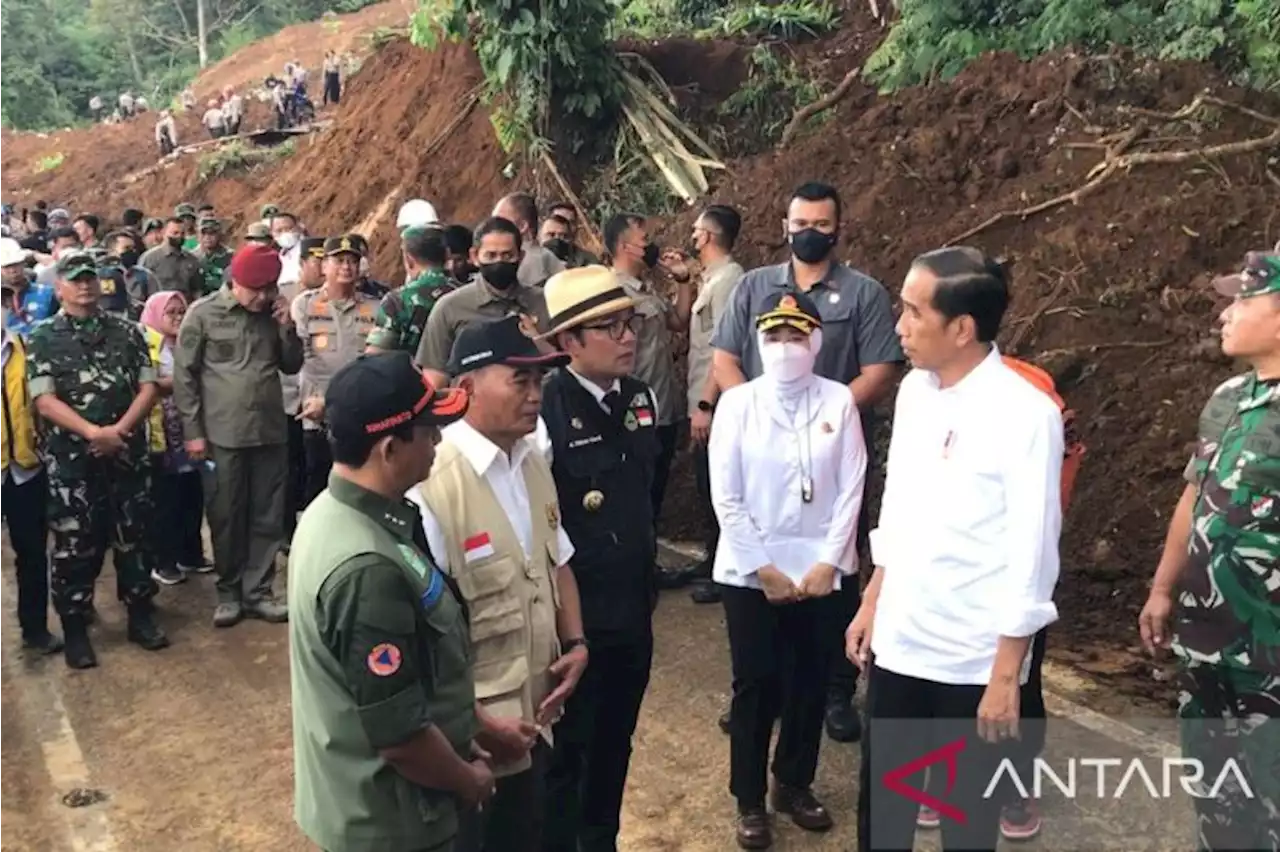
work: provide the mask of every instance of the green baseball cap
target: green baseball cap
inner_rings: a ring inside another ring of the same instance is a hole
[[[198,229],[202,233],[207,232],[216,232],[220,233],[222,230],[221,222],[217,219],[207,217],[199,220]]]
[[[87,273],[96,277],[98,273],[98,267],[94,258],[88,252],[77,251],[65,253],[57,262],[56,271],[59,278],[66,280],[73,280]]]
[[[269,203],[262,206],[260,212],[260,218],[265,219],[274,217],[279,211],[277,204]]]
[[[1220,294],[1234,298],[1247,298],[1270,293],[1280,293],[1280,253],[1255,251],[1246,255],[1244,269],[1238,273],[1214,279],[1213,286]]]
[[[186,217],[196,218],[196,211],[193,205],[186,203],[178,204],[174,209],[174,216],[179,218]]]

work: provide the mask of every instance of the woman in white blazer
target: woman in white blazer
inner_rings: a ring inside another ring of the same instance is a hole
[[[726,391],[719,399],[709,444],[711,498],[722,532],[712,574],[721,587],[729,635],[734,680],[731,713],[731,792],[738,802],[737,841],[743,849],[765,849],[772,844],[772,831],[766,807],[769,744],[774,722],[780,718],[780,731],[773,759],[773,808],[807,831],[826,831],[833,825],[828,811],[811,793],[821,739],[828,663],[841,644],[829,634],[836,600],[831,594],[844,582],[857,582],[855,537],[864,484],[866,452],[857,406],[847,386],[815,375],[812,367],[822,344],[821,318],[815,305],[804,293],[780,291],[768,300],[756,321],[764,372],[759,378]]]

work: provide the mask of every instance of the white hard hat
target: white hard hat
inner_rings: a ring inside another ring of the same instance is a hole
[[[0,238],[0,266],[7,266],[25,263],[27,256],[27,252],[21,247],[17,241],[11,238]]]
[[[430,202],[422,199],[412,199],[404,204],[400,209],[397,218],[397,229],[402,230],[409,227],[419,227],[436,224],[440,222],[436,209]]]

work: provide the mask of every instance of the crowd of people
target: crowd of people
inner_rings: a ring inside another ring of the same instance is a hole
[[[229,628],[246,618],[289,623],[297,824],[323,850],[616,851],[633,737],[650,676],[659,592],[689,586],[696,603],[723,605],[731,654],[732,703],[718,723],[728,736],[736,844],[749,850],[771,847],[775,814],[817,833],[834,824],[812,787],[823,739],[861,743],[858,849],[909,850],[916,826],[941,828],[944,849],[985,849],[1041,831],[1036,802],[969,780],[949,796],[968,818],[960,822],[874,790],[873,768],[918,757],[921,741],[887,734],[895,720],[972,721],[976,742],[956,758],[961,779],[988,778],[1008,755],[1027,766],[1043,746],[1046,726],[1040,675],[1059,577],[1059,531],[1083,450],[1051,376],[996,347],[1013,286],[1006,265],[973,247],[945,247],[917,257],[897,292],[838,260],[844,209],[834,187],[808,182],[785,199],[789,260],[747,271],[733,258],[743,218],[727,204],[702,208],[683,246],[661,248],[643,214],[618,214],[602,224],[604,260],[582,246],[583,214],[575,204],[508,194],[476,228],[445,221],[425,198],[404,203],[396,220],[403,270],[374,270],[363,234],[314,235],[297,214],[266,204],[230,249],[213,207],[182,204],[164,221],[130,208],[105,235],[102,217],[40,206],[8,216],[3,244],[4,508],[16,557],[22,642],[35,652],[61,653],[73,669],[98,665],[91,638],[96,580],[110,545],[131,641],[152,652],[170,644],[152,603],[159,589],[216,572],[215,627]],[[1273,756],[1257,732],[1280,700],[1280,245],[1214,282],[1224,297],[1222,349],[1251,368],[1212,393],[1139,630],[1151,650],[1171,646],[1182,662],[1182,718],[1226,720],[1232,739],[1185,738],[1189,755],[1236,758],[1261,781]],[[675,453],[687,441],[708,532],[705,560],[676,569],[657,567],[657,526]],[[1197,800],[1203,849],[1272,849],[1280,832],[1275,791],[1260,782],[1261,797]],[[874,452],[878,404],[894,401],[887,457]],[[879,516],[863,497],[868,474],[887,465]],[[867,684],[865,716],[853,708],[860,672]],[[287,600],[275,590],[280,560],[288,563]],[[64,635],[46,623],[50,595]],[[212,562],[200,534],[208,521]]]

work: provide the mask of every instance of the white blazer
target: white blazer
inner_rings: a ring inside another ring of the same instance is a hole
[[[829,563],[838,569],[835,588],[839,588],[841,574],[853,574],[857,571],[856,531],[863,495],[867,455],[859,414],[852,394],[845,385],[815,375],[806,401],[800,400],[793,420],[778,398],[776,386],[766,376],[730,389],[721,396],[713,418],[709,449],[710,485],[713,507],[722,529],[713,567],[715,582],[746,588],[761,588],[755,572],[771,563],[797,584],[816,563]],[[803,501],[803,482],[807,473],[812,482],[812,502]]]

